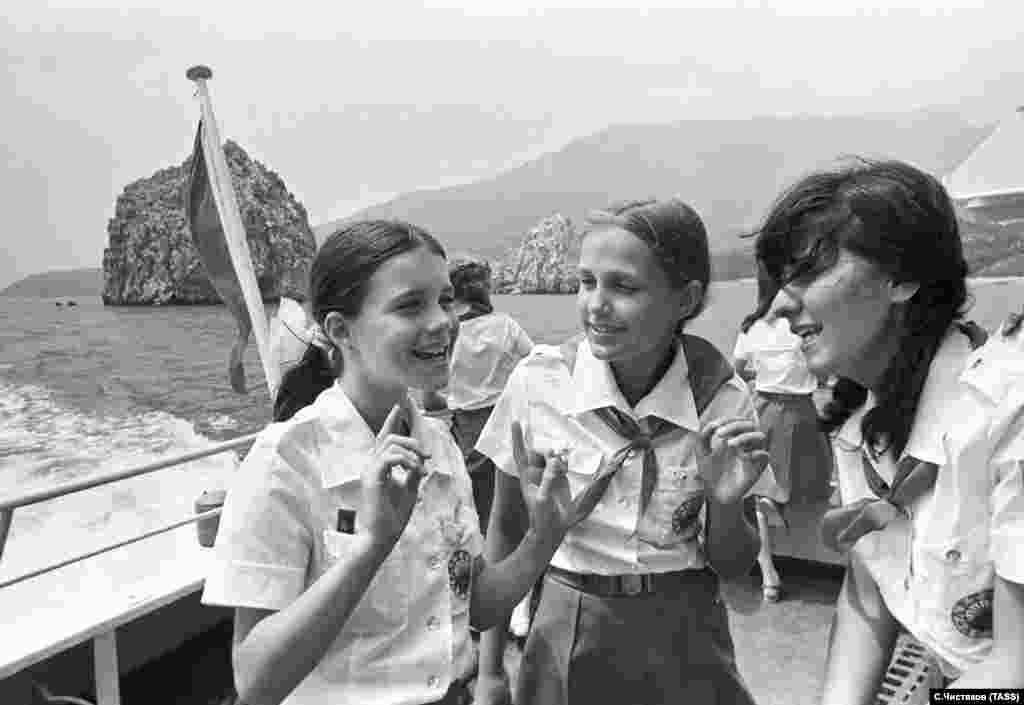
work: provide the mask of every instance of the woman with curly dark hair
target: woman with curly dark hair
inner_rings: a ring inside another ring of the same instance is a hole
[[[781,286],[771,312],[784,317],[798,336],[809,368],[819,376],[837,375],[833,401],[825,409],[822,428],[831,433],[843,506],[827,513],[821,526],[824,543],[851,556],[833,623],[822,703],[873,703],[900,627],[910,632],[933,655],[941,683],[956,679],[956,687],[1021,687],[1024,683],[1024,491],[1021,429],[1024,389],[1021,335],[1002,331],[980,349],[979,328],[960,322],[968,303],[967,272],[957,221],[950,199],[938,180],[903,162],[860,162],[807,176],[779,198],[758,233],[757,259]]]

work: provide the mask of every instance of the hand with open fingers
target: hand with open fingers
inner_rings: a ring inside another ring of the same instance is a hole
[[[362,489],[361,517],[357,515],[360,529],[368,534],[371,540],[382,545],[393,546],[405,529],[415,505],[423,472],[423,461],[428,457],[417,440],[400,434],[399,430],[403,416],[410,411],[401,404],[396,404],[388,415],[377,437],[374,450],[361,475]]]
[[[740,461],[721,474],[714,482],[713,495],[718,502],[728,504],[741,500],[759,478],[766,467],[769,457],[766,434],[760,429],[754,420],[742,417],[723,417],[710,423],[701,430],[701,438],[705,448],[713,457],[723,453],[731,455]]]
[[[549,538],[559,543],[570,529],[589,515],[599,501],[613,474],[604,457],[590,485],[573,498],[570,490],[568,478],[568,450],[549,452],[546,457],[533,449],[528,435],[525,439],[521,425],[517,422],[512,423],[512,444],[513,454],[519,473],[521,488],[531,521],[531,526],[539,537]]]

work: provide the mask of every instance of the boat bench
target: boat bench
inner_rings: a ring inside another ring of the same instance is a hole
[[[201,590],[204,583],[210,550],[199,546],[194,525],[180,528],[13,585],[0,590],[0,610],[4,634],[0,641],[0,684],[34,665],[85,642],[91,641],[97,705],[120,705],[120,668],[117,645],[118,628]],[[50,683],[49,687],[59,689],[60,683]]]

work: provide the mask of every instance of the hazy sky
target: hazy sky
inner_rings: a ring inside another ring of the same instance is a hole
[[[215,70],[210,87],[221,131],[280,174],[317,224],[402,192],[481,178],[612,123],[673,121],[690,117],[743,118],[756,114],[901,112],[927,106],[953,107],[975,122],[995,120],[1024,102],[1024,10],[1015,2],[899,3],[829,2],[648,3],[645,10],[575,2],[526,7],[523,2],[405,3],[163,1],[159,3],[8,3],[0,22],[2,139],[7,257],[0,261],[0,286],[43,269],[100,266],[116,198],[127,183],[184,160],[190,152],[198,110],[185,69],[202,62]]]

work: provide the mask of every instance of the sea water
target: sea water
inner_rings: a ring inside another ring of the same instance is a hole
[[[236,326],[223,306],[167,307],[104,307],[99,299],[76,299],[77,307],[57,306],[58,300],[0,298],[0,494],[40,487],[149,462],[259,430],[269,421],[271,408],[254,343],[250,341],[245,362],[249,393],[237,395],[228,384],[227,361]],[[189,516],[195,498],[204,490],[221,488],[239,463],[237,454],[230,452],[16,511],[8,543],[0,560],[0,580]],[[536,342],[557,343],[578,330],[575,296],[498,296],[494,305],[517,318]],[[741,318],[753,308],[755,289],[752,281],[713,283],[707,309],[690,327],[730,354]],[[1024,279],[982,280],[975,287],[973,319],[992,329],[1006,313],[1024,306]]]

